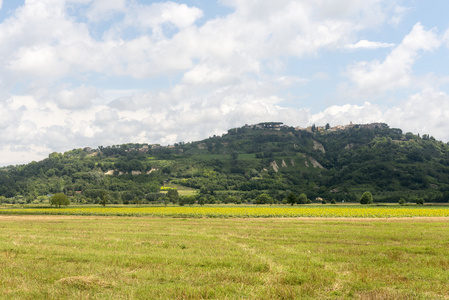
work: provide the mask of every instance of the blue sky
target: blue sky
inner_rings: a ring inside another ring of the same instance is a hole
[[[225,133],[229,128],[266,121],[279,121],[291,126],[306,126],[313,125],[382,122],[414,133],[429,134],[445,142],[449,141],[449,34],[449,1],[353,0],[211,0],[172,1],[113,0],[0,0],[0,165],[20,164],[45,158],[53,151],[62,152],[75,148],[104,146],[132,142],[170,144],[197,140]]]

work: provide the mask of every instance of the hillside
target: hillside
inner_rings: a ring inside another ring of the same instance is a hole
[[[427,135],[420,136],[409,133],[403,134],[400,129],[389,128],[386,124],[379,123],[358,125],[314,127],[303,129],[286,126],[281,123],[271,122],[231,129],[221,136],[214,136],[201,141],[164,146],[147,144],[129,144],[72,150],[64,153],[51,153],[47,159],[25,165],[0,169],[0,201],[5,202],[19,201],[32,202],[40,196],[60,192],[73,196],[72,201],[92,203],[106,193],[112,203],[153,202],[159,200],[166,195],[160,193],[160,187],[166,185],[195,190],[209,202],[222,201],[251,201],[264,192],[280,202],[291,192],[296,194],[305,193],[310,200],[320,197],[329,201],[356,201],[364,191],[372,191],[376,202],[397,202],[401,197],[413,202],[417,198],[423,198],[428,202],[446,202],[449,198],[449,146]]]

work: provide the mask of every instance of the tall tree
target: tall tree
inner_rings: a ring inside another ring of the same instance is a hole
[[[293,206],[294,204],[298,202],[298,198],[296,194],[292,192],[290,192],[286,198],[287,203]]]

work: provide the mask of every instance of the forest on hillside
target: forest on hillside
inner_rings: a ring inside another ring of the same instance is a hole
[[[0,169],[0,203],[38,203],[50,195],[63,192],[75,203],[98,203],[105,200],[116,204],[176,202],[181,204],[202,203],[287,203],[292,196],[300,204],[300,194],[313,201],[357,202],[363,192],[370,191],[374,196],[375,202],[397,202],[402,198],[408,201],[423,199],[427,202],[447,202],[449,198],[449,146],[428,135],[419,136],[379,123],[352,126],[338,130],[329,126],[299,129],[272,122],[231,129],[221,136],[213,136],[201,141],[164,146],[152,144],[137,144],[133,143],[71,150],[64,153],[52,153],[42,161]],[[180,190],[188,191],[184,197]]]

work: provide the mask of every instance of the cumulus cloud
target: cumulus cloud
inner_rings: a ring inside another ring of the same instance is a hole
[[[356,1],[345,0],[345,4],[337,6],[330,1],[263,1],[228,1],[227,4],[235,7],[235,12],[224,17],[207,21],[200,28],[194,24],[204,15],[198,8],[173,2],[163,2],[146,5],[122,0],[107,1],[101,0],[68,1],[73,5],[82,3],[88,4],[87,15],[92,22],[98,22],[118,12],[123,17],[112,24],[101,40],[96,40],[89,31],[89,25],[67,17],[65,1],[57,0],[41,1],[28,1],[15,12],[14,16],[0,25],[0,43],[8,46],[0,48],[0,56],[17,78],[24,74],[34,79],[40,75],[50,81],[70,76],[92,72],[140,78],[153,77],[187,71],[186,79],[201,84],[199,76],[227,82],[248,73],[259,74],[263,66],[261,62],[281,55],[292,55],[300,57],[306,54],[314,53],[320,49],[346,43],[347,37],[384,19],[385,8],[380,1],[364,1],[362,5]],[[372,22],[366,22],[367,17],[377,19]],[[134,33],[128,37],[130,29]],[[239,68],[238,72],[228,72]],[[195,61],[201,62],[196,66]]]
[[[161,26],[164,24],[170,24],[179,29],[187,27],[191,25],[200,18],[203,14],[201,10],[195,7],[190,7],[185,4],[178,4],[170,1],[168,2],[154,3],[148,6],[146,5],[138,5],[128,13],[124,21],[125,25],[141,27],[143,29],[150,28],[154,30],[161,30]]]
[[[360,40],[360,41],[354,44],[347,45],[346,48],[349,49],[370,49],[385,48],[389,48],[395,46],[393,43],[388,43],[376,42],[364,40]]]
[[[433,135],[435,138],[443,140],[449,140],[449,135],[447,129],[449,125],[449,95],[441,91],[439,91],[429,88],[427,88],[420,92],[412,95],[404,102],[396,106],[389,109],[385,112],[385,118],[391,125],[414,133],[429,134]]]
[[[420,23],[416,23],[409,34],[403,39],[401,44],[394,48],[384,61],[373,61],[369,62],[365,61],[359,62],[349,67],[347,74],[351,81],[354,82],[359,90],[366,94],[373,94],[386,91],[410,86],[412,83],[412,67],[419,55],[423,51],[430,51],[439,47],[441,42],[433,30],[426,31]]]
[[[309,123],[324,124],[328,123],[336,125],[342,125],[349,124],[351,121],[355,124],[362,124],[376,122],[383,119],[382,110],[378,106],[374,105],[369,102],[366,102],[362,105],[353,105],[349,104],[343,105],[337,105],[331,106],[323,111],[312,115],[310,119]]]
[[[328,108],[321,112],[311,115],[309,119],[309,125],[315,123],[321,125],[328,123],[332,125],[341,125],[348,124],[352,121],[355,124],[362,124],[376,122],[384,122],[394,128],[401,128],[405,132],[411,132],[415,134],[431,134],[437,139],[446,141],[449,140],[449,134],[447,130],[449,126],[449,95],[443,92],[428,88],[410,96],[403,101],[392,107],[383,107],[367,102],[361,105],[336,105]]]
[[[58,93],[55,97],[55,99],[59,107],[65,109],[89,109],[92,105],[92,101],[100,97],[100,96],[95,87],[81,86],[77,88],[72,90],[63,90]]]
[[[412,67],[421,53],[435,49],[439,46],[439,38],[433,30],[426,30],[419,22],[398,45],[371,41],[361,34],[390,22],[394,16],[401,17],[405,11],[397,8],[396,1],[317,0],[222,0],[218,2],[231,8],[226,14],[211,18],[193,4],[168,1],[154,2],[119,0],[27,0],[0,23],[0,128],[2,135],[0,146],[1,164],[26,162],[51,152],[81,147],[137,142],[171,144],[176,142],[198,140],[214,134],[223,134],[228,128],[266,121],[279,121],[292,126],[304,126],[322,122],[336,124],[358,123],[394,120],[395,110],[411,112],[413,107],[419,107],[425,97],[430,97],[443,106],[447,96],[434,91],[423,92],[390,109],[378,105],[374,102],[349,105],[333,105],[313,114],[308,107],[285,107],[285,93],[294,88],[296,95],[289,96],[289,105],[304,96],[311,84],[325,78],[327,83],[336,80],[330,69],[311,67],[304,62],[318,58],[324,53],[347,52],[341,49],[373,49],[394,47],[384,61],[366,61],[353,64],[347,69],[347,75],[358,90],[366,94],[410,86],[412,81]],[[323,90],[333,87],[318,87]]]
[[[89,21],[94,22],[101,22],[99,21],[110,19],[115,13],[124,11],[126,7],[126,3],[125,0],[95,0],[91,5],[87,13],[87,18],[88,16]],[[92,0],[88,0],[89,2]]]

